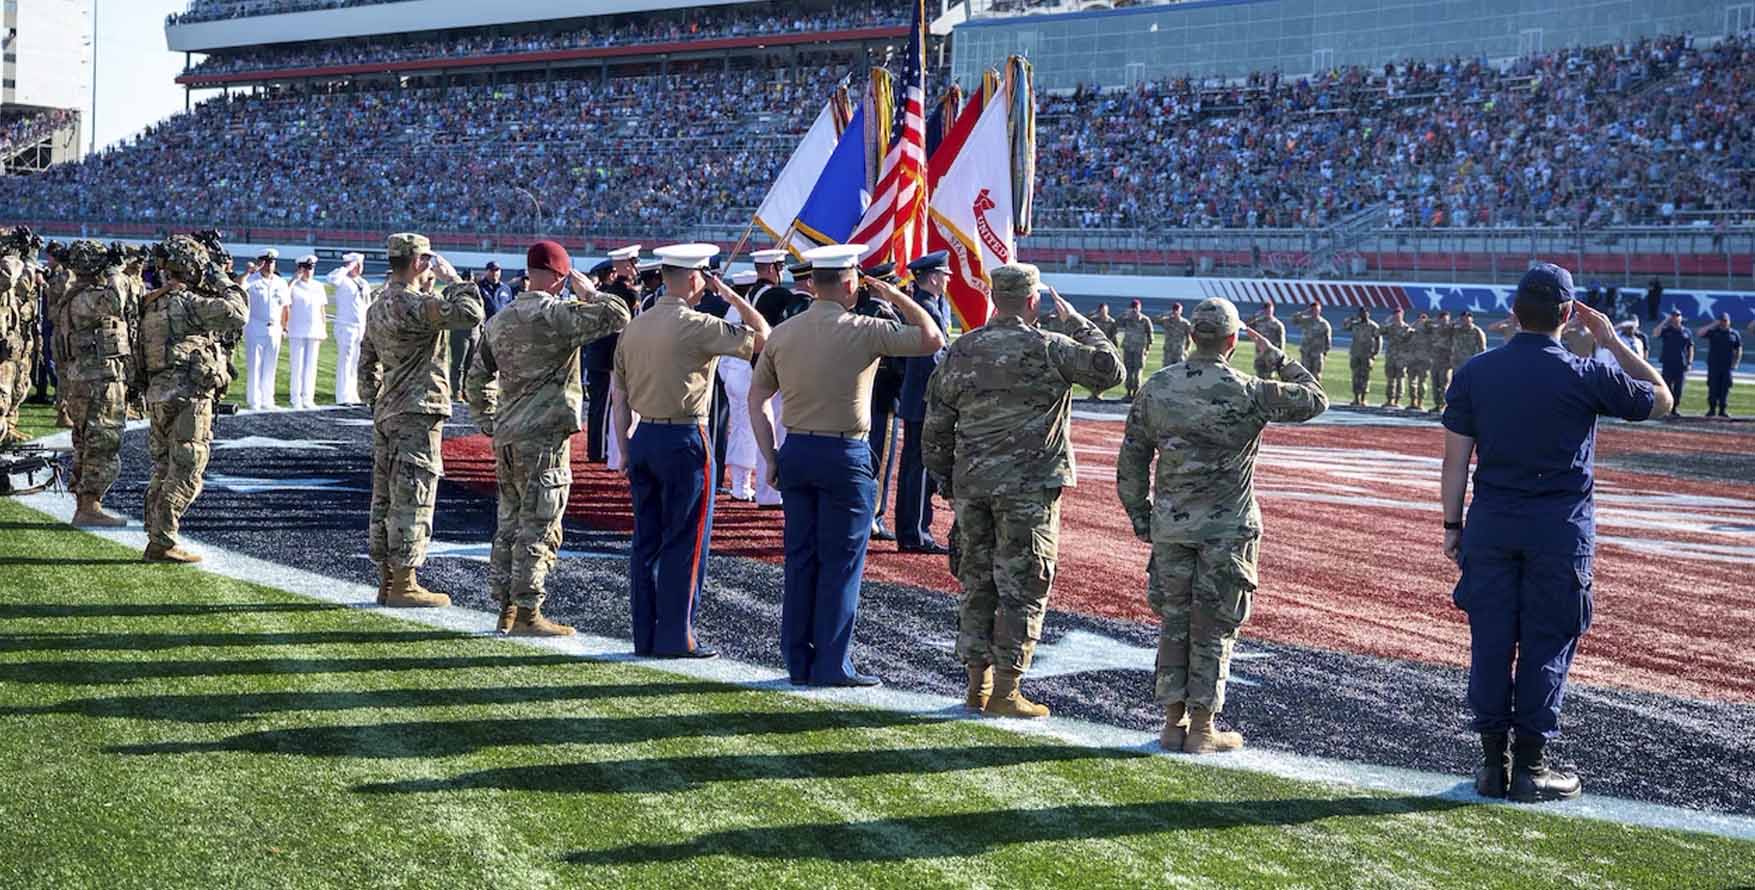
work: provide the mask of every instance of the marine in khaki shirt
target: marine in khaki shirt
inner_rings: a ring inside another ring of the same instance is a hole
[[[873,294],[896,309],[902,323],[853,314],[860,277],[855,266],[864,249],[857,245],[839,245],[808,251],[815,298],[809,309],[777,326],[756,366],[748,398],[753,430],[773,481],[783,494],[787,545],[781,630],[782,649],[791,681],[798,685],[873,686],[878,679],[855,671],[850,654],[860,581],[874,512],[877,487],[866,437],[870,424],[870,393],[879,357],[932,355],[944,346],[944,335],[924,307],[891,285],[869,276],[863,280]],[[768,404],[777,391],[783,398],[788,435],[777,455]]]
[[[698,643],[693,632],[693,615],[704,581],[717,483],[707,420],[718,359],[724,355],[747,359],[762,348],[770,328],[750,302],[706,269],[719,248],[704,243],[662,247],[654,252],[662,264],[663,294],[627,324],[617,344],[613,369],[614,383],[626,397],[615,404],[618,431],[632,427],[632,411],[641,414],[639,424],[622,444],[632,498],[635,530],[630,553],[630,604],[633,641],[636,655],[676,658],[708,658],[717,652]],[[741,326],[699,311],[695,308],[710,287],[737,313]]]

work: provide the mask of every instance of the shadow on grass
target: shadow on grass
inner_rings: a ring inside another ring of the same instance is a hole
[[[78,699],[42,706],[0,707],[0,717],[61,714],[91,717],[198,723],[228,722],[255,718],[268,713],[320,711],[406,709],[437,707],[484,706],[725,693],[750,693],[737,687],[701,682],[654,682],[641,684],[613,684],[390,689],[357,691],[121,696]]]
[[[314,757],[425,758],[456,756],[496,747],[578,744],[635,744],[669,739],[750,735],[784,735],[936,724],[942,719],[862,709],[789,712],[733,712],[673,714],[615,718],[597,717],[484,719],[303,727],[247,733],[208,742],[167,742],[109,747],[105,753],[138,755],[234,752],[261,754],[294,754]]]
[[[1172,801],[1109,805],[1075,805],[886,819],[844,824],[815,824],[731,830],[706,834],[688,842],[672,844],[638,844],[570,854],[565,861],[584,866],[628,866],[720,855],[751,858],[818,859],[839,862],[887,862],[982,855],[999,848],[1022,843],[1103,840],[1176,831],[1288,826],[1335,818],[1380,817],[1450,810],[1470,804],[1436,797],[1353,797],[1329,799],[1210,801]]]
[[[662,758],[517,767],[468,773],[448,779],[413,780],[357,786],[354,791],[373,794],[442,792],[476,789],[561,793],[662,793],[688,790],[708,783],[775,779],[837,779],[892,775],[916,776],[1037,763],[1137,759],[1149,756],[1139,752],[1058,745],[1020,745],[983,747],[837,751],[796,754],[737,755]]]
[[[10,557],[0,557],[0,566],[34,566],[38,567],[79,566],[147,565],[140,557],[116,557],[112,558],[94,557]]]
[[[27,531],[40,530],[79,531],[69,523],[54,521],[0,521],[0,531]]]
[[[529,667],[589,666],[588,662],[566,655],[503,655],[363,658],[279,658],[218,660],[86,661],[41,661],[10,663],[0,662],[0,681],[71,685],[108,685],[156,679],[287,674],[313,674],[518,668]]]
[[[349,607],[324,603],[287,603],[199,604],[169,603],[36,604],[0,603],[0,619],[143,617],[173,617],[285,612],[340,611]]]
[[[105,650],[110,651],[151,651],[195,647],[256,647],[302,645],[364,645],[476,640],[485,639],[469,634],[446,631],[310,631],[306,632],[160,634],[151,633],[81,634],[16,634],[0,636],[0,652]]]

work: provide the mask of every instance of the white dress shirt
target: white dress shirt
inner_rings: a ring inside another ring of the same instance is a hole
[[[249,314],[246,329],[248,333],[278,335],[281,331],[281,311],[291,303],[290,290],[285,279],[277,275],[271,277],[253,274],[246,280],[245,289],[249,298]]]
[[[369,286],[363,276],[357,277],[349,275],[345,267],[340,267],[328,274],[328,281],[334,288],[335,315],[334,322],[337,329],[363,327],[371,296]]]
[[[290,286],[290,300],[291,310],[287,333],[289,337],[322,340],[326,338],[325,311],[329,297],[323,286],[312,280],[302,281],[295,279]]]

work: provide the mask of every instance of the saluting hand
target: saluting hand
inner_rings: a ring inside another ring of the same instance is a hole
[[[895,305],[904,301],[911,302],[908,296],[898,288],[877,278],[861,273],[860,279],[877,297],[885,302]]]
[[[1045,284],[1045,289],[1051,298],[1054,305],[1056,317],[1064,320],[1073,318],[1078,314],[1068,301],[1063,298],[1053,286]]]
[[[442,255],[431,254],[430,267],[435,276],[448,285],[459,281],[459,276],[455,268]]]
[[[587,297],[596,298],[601,295],[587,275],[575,268],[569,271],[568,279],[573,293],[576,299],[583,299]]]
[[[1574,302],[1574,313],[1582,325],[1588,330],[1599,345],[1604,345],[1616,339],[1614,324],[1605,314],[1581,302]]]

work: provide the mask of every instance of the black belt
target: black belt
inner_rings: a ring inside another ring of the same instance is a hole
[[[689,417],[675,418],[653,418],[641,417],[639,422],[660,425],[698,426],[706,424],[706,418]]]
[[[787,428],[787,435],[801,435],[845,439],[858,439],[867,437],[867,433],[863,431],[853,432],[843,432],[821,431]]]

